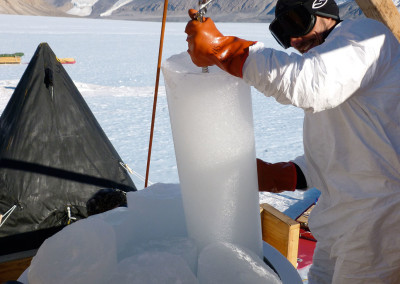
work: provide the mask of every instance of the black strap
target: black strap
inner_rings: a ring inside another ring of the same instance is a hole
[[[101,187],[110,188],[116,188],[125,191],[135,191],[135,189],[129,186],[109,180],[102,178],[87,175],[50,167],[28,162],[14,160],[8,159],[0,159],[0,168],[5,168],[24,171],[29,172],[51,176],[63,179],[82,183],[89,184]]]

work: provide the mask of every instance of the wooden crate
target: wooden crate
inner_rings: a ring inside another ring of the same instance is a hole
[[[294,267],[297,267],[298,248],[299,240],[300,224],[289,217],[275,208],[268,204],[261,204],[260,207],[261,222],[262,228],[262,239],[269,244],[275,248],[285,256]]]
[[[37,250],[31,250],[29,251],[11,254],[10,255],[0,256],[0,283],[12,280],[17,280],[20,276],[30,265],[32,258],[36,254]]]
[[[308,222],[309,216],[311,212],[315,206],[316,205],[312,205],[301,215],[295,220],[300,224],[300,228],[307,229],[305,230],[309,230],[308,226]]]

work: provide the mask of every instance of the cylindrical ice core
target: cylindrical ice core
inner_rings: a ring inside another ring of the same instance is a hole
[[[215,67],[209,67],[209,73],[204,73],[192,63],[188,54],[185,52],[171,57],[164,62],[162,68],[165,84],[176,157],[188,232],[190,237],[196,241],[200,249],[213,242],[222,241],[238,244],[251,250],[262,257],[262,245],[254,134],[250,87],[240,79],[232,76]]]

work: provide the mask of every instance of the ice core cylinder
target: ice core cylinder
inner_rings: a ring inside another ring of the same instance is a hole
[[[232,76],[215,67],[209,67],[209,73],[204,73],[192,63],[188,54],[185,52],[171,57],[164,62],[162,67],[166,88],[167,98],[178,170],[182,193],[183,203],[189,237],[193,238],[201,249],[208,244],[221,241],[233,243],[245,247],[262,257],[262,246],[254,135],[252,108],[250,87],[240,79]]]

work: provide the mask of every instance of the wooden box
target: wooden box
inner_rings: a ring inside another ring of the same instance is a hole
[[[261,222],[262,228],[262,239],[269,244],[275,248],[280,252],[291,262],[294,267],[297,267],[298,248],[299,240],[300,224],[289,217],[275,208],[268,204],[261,204],[260,207]]]

